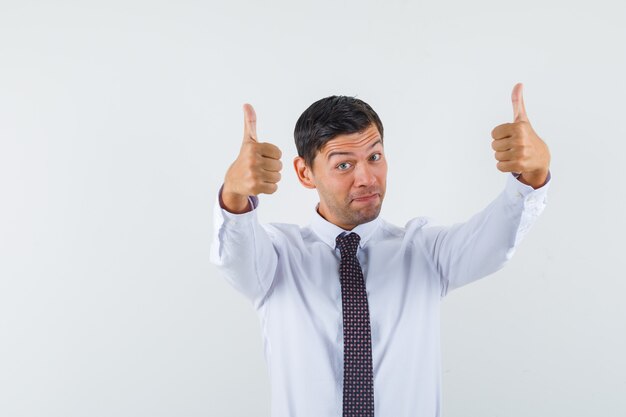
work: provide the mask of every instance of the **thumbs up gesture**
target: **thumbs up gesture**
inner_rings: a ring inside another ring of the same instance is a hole
[[[517,178],[522,182],[535,188],[541,187],[547,179],[550,162],[550,153],[546,144],[534,131],[527,117],[522,94],[523,85],[519,83],[514,86],[512,93],[512,99],[514,118],[514,122],[501,124],[492,130],[492,147],[495,152],[495,159],[499,161],[496,168],[503,172],[516,172],[522,174]]]
[[[258,142],[256,130],[256,115],[253,107],[247,103],[243,105],[244,117],[244,130],[243,139],[239,155],[227,170],[222,191],[222,202],[227,210],[234,213],[240,213],[248,211],[248,196],[257,195],[262,193],[271,194],[277,190],[281,175],[282,164],[280,160],[282,153],[279,148],[272,144]]]

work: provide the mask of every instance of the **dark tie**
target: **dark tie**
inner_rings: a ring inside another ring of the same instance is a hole
[[[343,236],[337,236],[336,243],[341,253],[340,272],[340,278],[342,297],[343,319],[344,353],[343,417],[374,417],[374,402],[371,337],[368,301],[362,269],[356,256],[360,236],[354,232]]]

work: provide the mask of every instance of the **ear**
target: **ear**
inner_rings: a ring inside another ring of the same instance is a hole
[[[296,173],[299,181],[304,187],[312,189],[316,188],[313,175],[312,174],[311,168],[306,165],[304,158],[299,156],[295,157],[293,162]]]

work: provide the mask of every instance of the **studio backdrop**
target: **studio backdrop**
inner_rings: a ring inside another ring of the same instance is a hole
[[[259,322],[252,305],[231,287],[209,261],[213,206],[226,171],[239,152],[243,131],[243,103],[251,103],[256,109],[258,138],[282,149],[283,175],[275,195],[260,195],[259,220],[306,225],[318,200],[316,192],[299,185],[291,162],[296,155],[293,134],[296,119],[314,101],[332,95],[352,95],[370,104],[382,118],[388,170],[387,194],[380,214],[385,220],[401,226],[414,217],[429,216],[446,225],[464,221],[490,203],[504,189],[506,174],[498,170],[491,145],[493,127],[514,120],[510,93],[516,82],[523,82],[525,106],[534,129],[550,148],[552,181],[547,206],[509,263],[500,271],[450,293],[442,302],[443,415],[449,417],[484,416],[626,416],[626,283],[624,247],[626,200],[623,172],[625,145],[626,6],[620,1],[352,1],[24,1],[0,0],[0,417],[270,416],[270,390]]]

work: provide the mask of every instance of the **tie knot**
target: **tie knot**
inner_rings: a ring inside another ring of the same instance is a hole
[[[342,260],[348,257],[356,257],[357,248],[360,240],[360,236],[356,233],[351,233],[344,235],[338,235],[336,238],[336,242],[337,246],[340,250]]]

